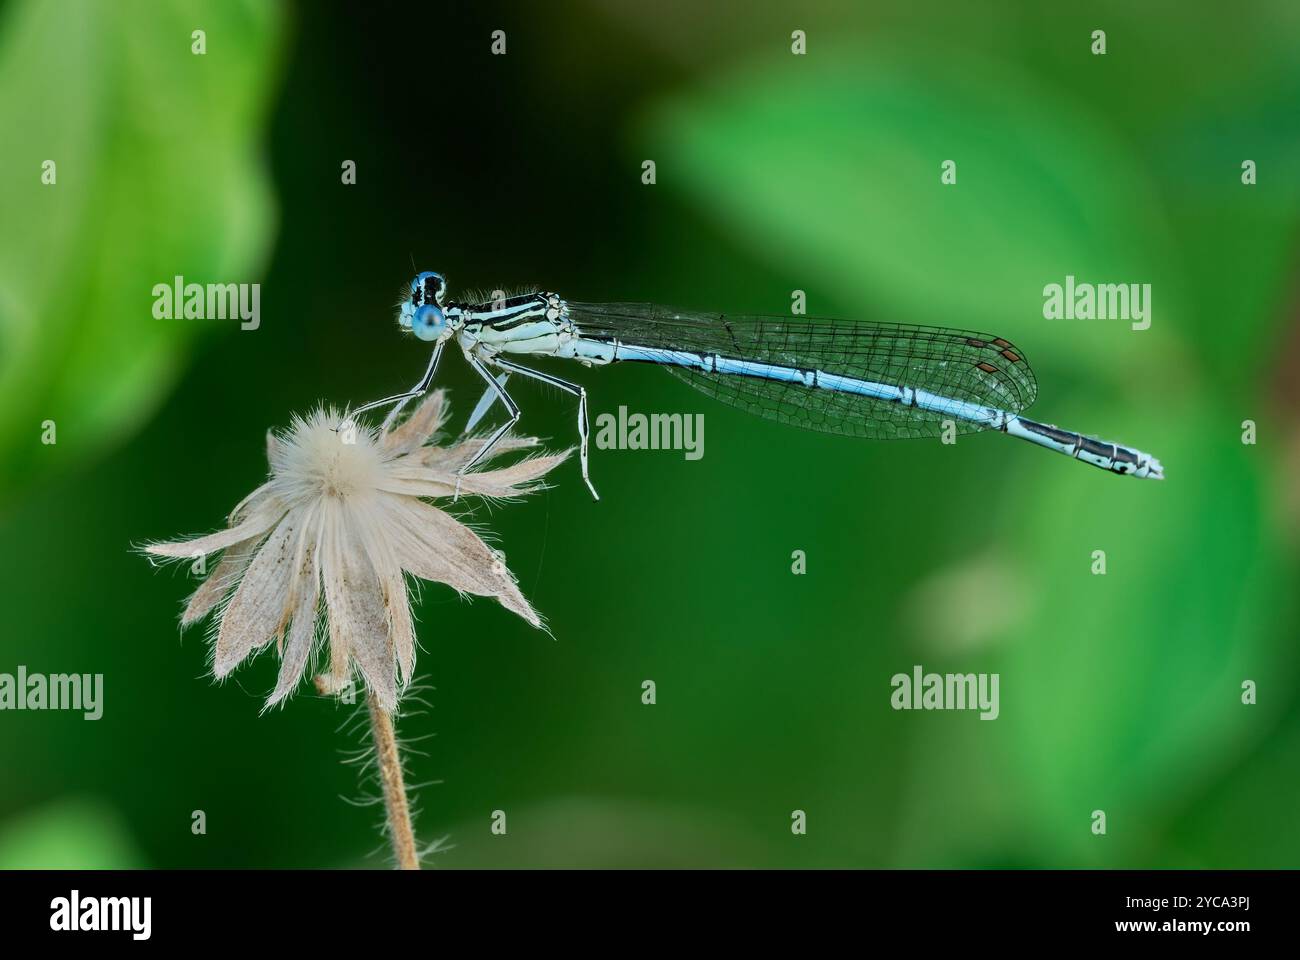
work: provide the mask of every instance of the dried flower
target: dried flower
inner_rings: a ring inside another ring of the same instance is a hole
[[[445,394],[441,390],[429,396],[410,416],[383,434],[357,424],[340,429],[341,415],[320,408],[280,435],[267,435],[271,478],[234,508],[226,530],[195,539],[148,545],[147,552],[162,557],[195,558],[223,551],[219,564],[190,598],[180,621],[185,628],[216,608],[212,670],[219,679],[275,639],[281,659],[279,678],[266,707],[279,703],[298,685],[318,644],[329,648],[328,690],[344,688],[354,663],[378,703],[390,713],[413,674],[416,644],[405,574],[449,585],[462,594],[493,597],[536,627],[542,624],[500,558],[473,529],[428,501],[446,497],[514,498],[539,488],[539,480],[566,458],[569,452],[529,457],[502,468],[457,474],[482,447],[483,438],[463,439],[449,446],[436,446],[432,439],[447,417]],[[489,458],[538,445],[534,438],[508,437],[494,447]]]

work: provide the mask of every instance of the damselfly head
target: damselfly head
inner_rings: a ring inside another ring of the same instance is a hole
[[[400,304],[398,321],[400,326],[404,329],[419,333],[415,328],[416,316],[422,307],[428,305],[441,309],[446,291],[445,278],[440,274],[430,271],[425,271],[418,274],[410,283],[410,293]]]

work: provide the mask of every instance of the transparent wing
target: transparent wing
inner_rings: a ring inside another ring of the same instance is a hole
[[[927,391],[945,397],[1019,413],[1030,406],[1038,393],[1036,379],[1022,352],[1006,339],[988,334],[955,329],[883,323],[698,313],[643,303],[569,304],[570,314],[583,337],[786,366]],[[938,437],[945,415],[873,398],[758,377],[708,372],[670,365],[669,371],[705,394],[763,417],[815,430],[874,439]],[[961,434],[984,429],[979,424],[958,420],[954,425]]]

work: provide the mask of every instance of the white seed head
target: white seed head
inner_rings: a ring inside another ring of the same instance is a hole
[[[281,657],[280,676],[266,706],[281,702],[301,681],[313,656],[327,648],[330,668],[322,687],[342,690],[355,667],[383,707],[391,712],[413,673],[416,645],[406,575],[447,584],[461,593],[493,597],[537,627],[542,625],[500,557],[474,530],[429,501],[454,495],[508,500],[538,489],[543,476],[566,459],[568,452],[527,457],[500,468],[459,474],[483,444],[476,436],[443,447],[431,441],[448,414],[444,393],[439,390],[387,433],[359,426],[341,431],[342,416],[325,408],[295,419],[288,431],[267,436],[271,478],[245,498],[230,515],[228,529],[196,539],[148,545],[149,554],[190,559],[221,551],[221,560],[190,599],[181,619],[184,627],[214,611],[213,672],[219,679],[274,640]],[[509,437],[492,449],[489,459],[538,445],[536,439]]]

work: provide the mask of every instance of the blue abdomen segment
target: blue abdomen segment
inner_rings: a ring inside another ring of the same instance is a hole
[[[1117,474],[1163,479],[1162,464],[1147,453],[1036,422],[1008,410],[943,395],[917,387],[885,383],[807,368],[685,351],[616,343],[599,345],[612,361],[649,362],[719,380],[755,380],[778,388],[760,392],[737,389],[720,399],[774,419],[783,419],[780,408],[750,405],[742,400],[746,396],[763,396],[788,406],[793,420],[804,418],[821,393],[858,398],[858,402],[910,410],[918,421],[922,419],[979,429],[994,429]],[[687,381],[697,386],[696,379],[688,375]]]
[[[703,354],[624,344],[617,344],[613,359],[637,362],[649,362],[696,371],[714,376],[752,378],[778,385],[782,388],[780,395],[797,409],[807,409],[809,402],[800,403],[797,393],[791,394],[789,388],[842,394],[882,404],[896,405],[913,409],[917,418],[948,418],[981,428],[996,428],[1009,414],[994,407],[946,396],[909,386],[891,384],[827,372],[814,368],[803,368],[727,357],[716,354]]]

